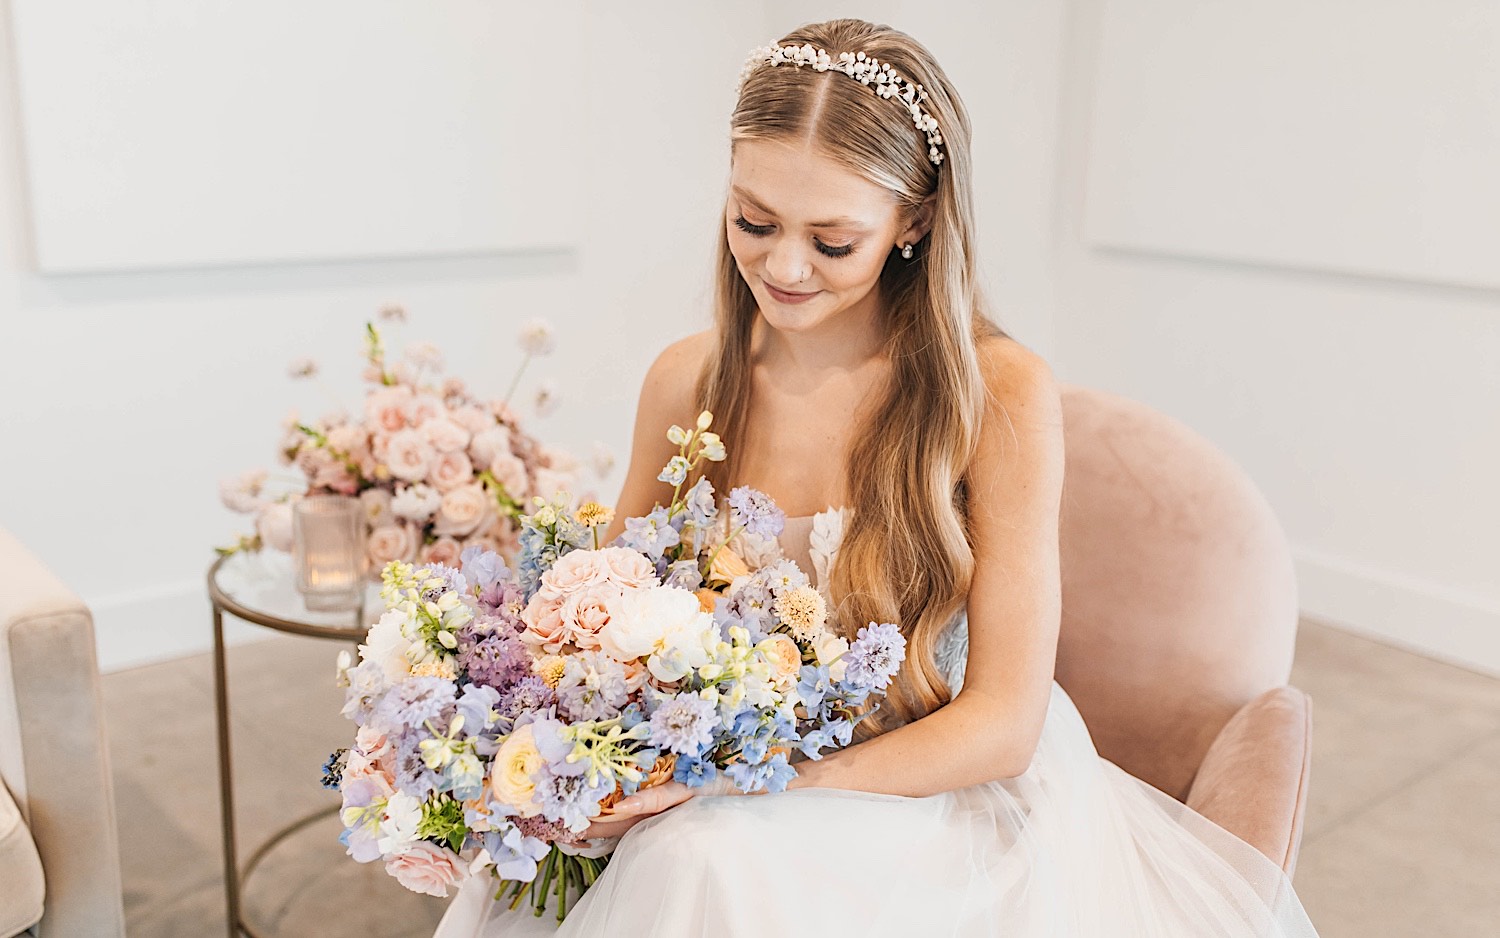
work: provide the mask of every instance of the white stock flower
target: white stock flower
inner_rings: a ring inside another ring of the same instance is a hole
[[[522,326],[519,336],[519,343],[522,349],[527,355],[536,356],[547,355],[555,349],[555,334],[553,328],[547,321],[538,318],[530,320]]]
[[[422,813],[422,802],[413,796],[399,790],[392,795],[387,804],[384,818],[380,825],[382,835],[377,842],[377,847],[384,856],[398,852],[408,846],[415,840]]]
[[[390,684],[403,679],[410,674],[410,662],[406,653],[413,643],[406,635],[407,615],[398,610],[389,610],[369,629],[364,643],[359,646],[361,662],[373,662],[383,669],[387,680]]]

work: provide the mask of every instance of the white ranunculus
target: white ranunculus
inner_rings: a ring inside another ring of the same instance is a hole
[[[383,668],[388,682],[394,683],[405,678],[410,672],[410,664],[406,652],[413,642],[406,635],[405,629],[409,618],[400,610],[388,610],[368,631],[365,642],[359,647],[361,661],[373,661]]]
[[[618,604],[618,611],[598,633],[599,646],[607,654],[623,662],[645,657],[647,667],[658,682],[671,683],[680,680],[691,671],[708,663],[718,637],[712,616],[702,610],[695,595],[687,591],[669,587],[650,587],[626,590]]]

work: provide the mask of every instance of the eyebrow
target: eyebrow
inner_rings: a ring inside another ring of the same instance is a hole
[[[839,229],[856,229],[865,230],[865,226],[856,219],[845,216],[825,221],[812,223],[808,226],[814,228]],[[732,192],[759,209],[774,216],[776,214],[751,193],[737,186],[732,186]]]

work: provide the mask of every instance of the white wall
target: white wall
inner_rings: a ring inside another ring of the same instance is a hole
[[[1190,253],[1157,244],[1125,251],[1089,241],[1090,198],[1114,202],[1134,194],[1086,183],[1112,174],[1097,162],[1119,154],[1092,136],[1095,127],[1116,128],[1114,113],[1094,114],[1095,103],[1143,114],[1160,109],[1161,101],[1129,101],[1115,85],[1100,99],[1101,23],[1112,0],[1071,0],[1064,58],[1059,201],[1057,363],[1065,377],[1141,399],[1185,421],[1232,454],[1265,490],[1295,545],[1303,609],[1349,627],[1487,671],[1500,671],[1500,415],[1500,290],[1395,278],[1448,276],[1422,252],[1456,239],[1500,269],[1493,217],[1471,214],[1445,197],[1446,211],[1421,202],[1415,194],[1471,190],[1479,200],[1494,192],[1494,166],[1467,163],[1500,139],[1500,115],[1493,78],[1500,66],[1496,32],[1459,30],[1466,43],[1444,48],[1456,14],[1484,12],[1471,2],[1422,9],[1426,24],[1360,7],[1345,28],[1324,15],[1220,32],[1226,17],[1276,18],[1278,9],[1209,4],[1187,19],[1179,4],[1134,0],[1120,9],[1176,24],[1132,51],[1156,58],[1199,43],[1215,50],[1212,67],[1177,70],[1174,81],[1196,87],[1195,98],[1240,106],[1238,135],[1252,146],[1304,147],[1309,164],[1346,154],[1349,165],[1328,167],[1281,162],[1257,172],[1221,172],[1218,192],[1203,190],[1204,171],[1176,194],[1156,186],[1146,198],[1100,210],[1099,216],[1143,220],[1101,227],[1108,242],[1119,233],[1160,231],[1185,218],[1215,234]],[[1332,117],[1319,133],[1341,135],[1329,141],[1300,133],[1283,108],[1263,107],[1255,74],[1221,64],[1255,62],[1267,34],[1312,29],[1278,48],[1276,90],[1294,85],[1333,114],[1378,110],[1393,91],[1386,84],[1349,82],[1349,62],[1365,67],[1383,53],[1416,58],[1390,65],[1396,74],[1438,78],[1405,84],[1394,106],[1411,120],[1391,131],[1421,137],[1390,148],[1354,136],[1367,121]],[[1290,248],[1250,249],[1240,220],[1264,227],[1257,200],[1274,199],[1284,187],[1304,193],[1281,223],[1298,234]],[[1346,225],[1329,224],[1348,204],[1336,174],[1368,182],[1372,171],[1390,174],[1389,191]],[[1449,79],[1454,55],[1474,64],[1467,82]],[[1425,150],[1446,157],[1403,166],[1400,155]],[[1171,141],[1164,136],[1131,142],[1148,155]],[[1439,119],[1455,113],[1473,116],[1468,123]],[[1356,244],[1327,244],[1332,232]],[[1170,72],[1180,58],[1151,66]],[[1324,177],[1331,192],[1307,184]],[[1335,63],[1318,50],[1339,49]]]
[[[974,117],[982,268],[1009,331],[1053,360],[1062,378],[1134,396],[1186,421],[1238,459],[1268,494],[1297,548],[1307,610],[1480,667],[1500,669],[1496,469],[1500,468],[1500,296],[1494,291],[1123,251],[1090,244],[1083,229],[1101,0],[942,4],[767,1],[747,8],[685,3],[592,4],[575,61],[619,62],[622,51],[648,46],[671,54],[633,57],[627,79],[594,82],[582,120],[593,140],[574,250],[541,254],[406,258],[115,275],[37,277],[33,272],[16,128],[14,64],[0,67],[0,332],[6,353],[0,375],[0,521],[56,568],[95,609],[107,667],[204,649],[209,633],[201,578],[212,551],[245,523],[217,506],[218,477],[271,461],[277,423],[293,403],[322,407],[310,389],[282,377],[287,361],[308,354],[324,363],[327,383],[353,404],[360,323],[384,303],[402,302],[414,318],[408,334],[441,342],[456,373],[499,392],[513,369],[513,329],[530,315],[550,315],[560,328],[559,354],[534,371],[564,383],[564,408],[538,430],[580,453],[601,438],[624,459],[639,381],[657,348],[706,324],[711,251],[727,169],[727,117],[742,56],[801,23],[847,14],[890,23],[928,44],[952,76]],[[0,48],[10,49],[9,15],[0,18]]]
[[[559,330],[558,354],[531,367],[530,377],[551,376],[563,389],[563,407],[537,431],[582,455],[600,438],[625,459],[639,382],[656,351],[674,338],[706,326],[709,260],[727,166],[725,125],[741,56],[764,34],[764,12],[661,2],[592,6],[582,37],[539,37],[578,47],[559,68],[611,62],[631,79],[592,81],[586,108],[576,115],[591,140],[583,214],[568,221],[577,249],[540,254],[400,258],[106,275],[39,276],[34,272],[19,145],[9,7],[0,8],[0,242],[0,521],[52,567],[94,608],[105,668],[204,649],[211,634],[202,578],[215,545],[231,541],[247,521],[218,507],[217,479],[247,467],[273,465],[279,421],[295,403],[316,414],[327,408],[315,389],[286,379],[292,359],[312,355],[325,367],[324,384],[354,406],[362,322],[385,303],[401,303],[411,314],[408,336],[436,340],[449,355],[450,371],[498,394],[504,390],[518,358],[512,337],[521,322],[539,314],[553,319]],[[649,45],[672,53],[646,64],[628,51]],[[612,498],[619,485],[619,471],[602,488]]]

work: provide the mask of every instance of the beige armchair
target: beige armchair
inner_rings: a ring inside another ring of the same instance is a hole
[[[28,931],[43,938],[105,938],[124,935],[119,847],[91,615],[82,602],[9,534],[0,529],[0,782],[0,937]]]
[[[1288,684],[1298,618],[1295,577],[1286,539],[1261,492],[1228,457],[1187,427],[1137,402],[1095,390],[1066,385],[1063,391],[1066,457],[1061,528],[1063,613],[1056,676],[1084,716],[1101,756],[1184,803],[1260,850],[1292,875],[1301,838],[1310,764],[1310,697]]]

